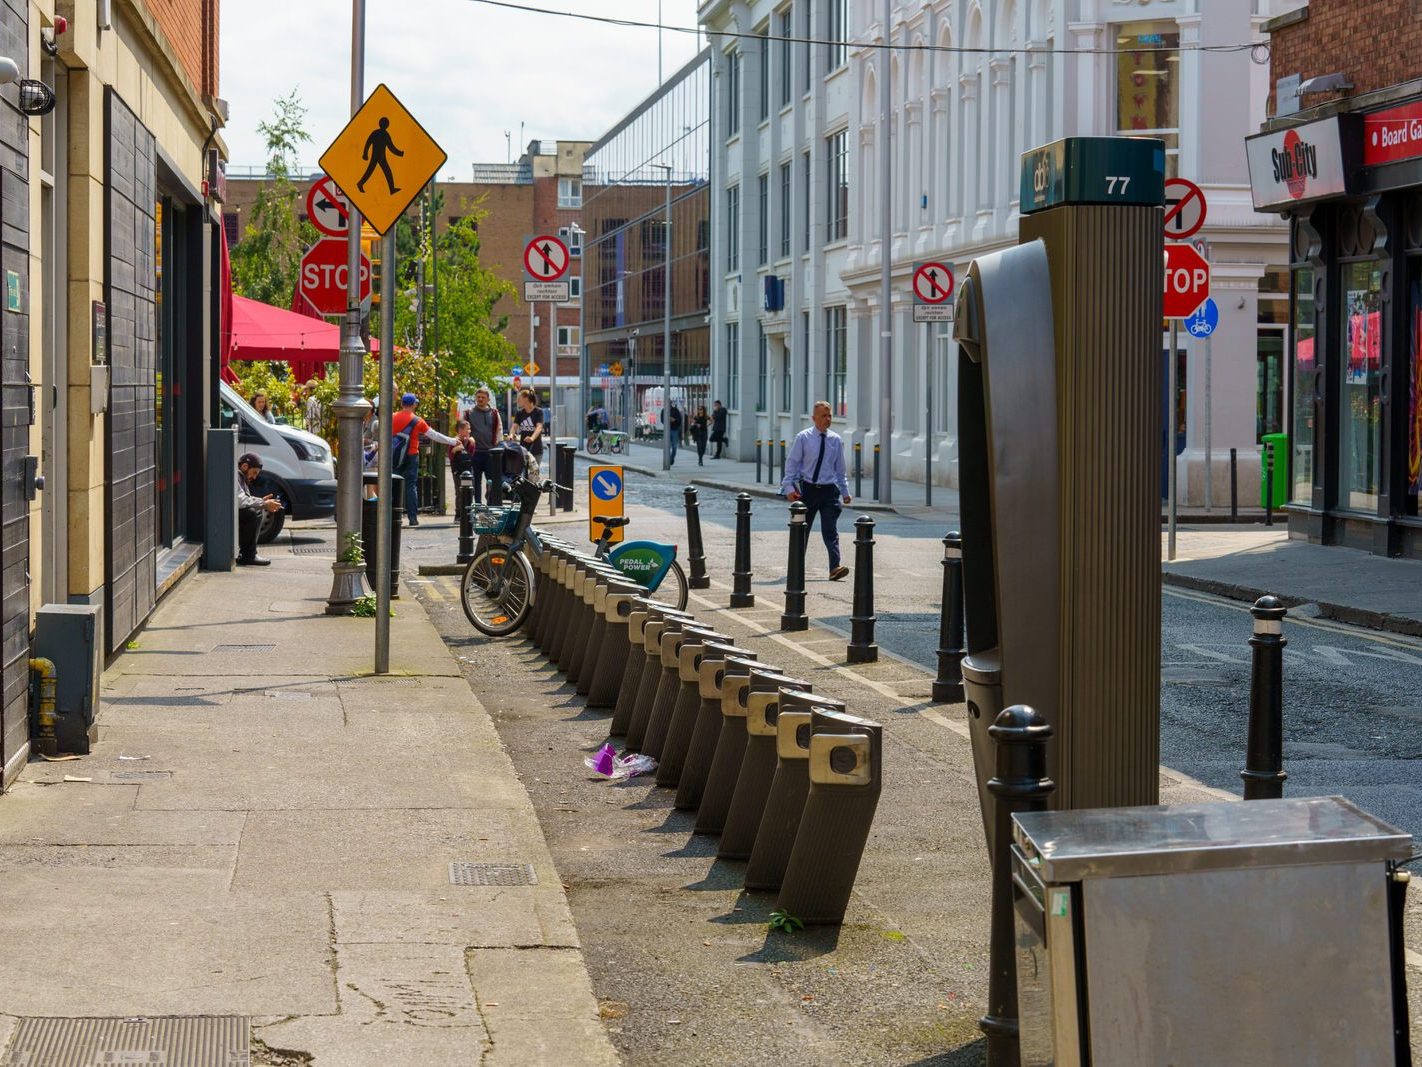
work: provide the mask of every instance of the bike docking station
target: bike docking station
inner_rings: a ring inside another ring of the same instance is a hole
[[[981,1021],[989,1065],[1232,1062],[1248,1047],[1250,1064],[1404,1062],[1406,1000],[1402,990],[1400,906],[1388,904],[1392,870],[1411,854],[1410,838],[1335,797],[1159,806],[1161,587],[1158,459],[1161,446],[1164,143],[1154,138],[1067,138],[1022,155],[1020,245],[975,259],[960,286],[957,307],[962,574],[966,653],[961,663],[972,751],[992,872],[988,1012]],[[808,761],[809,791],[779,894],[782,905],[806,918],[838,908],[840,881],[821,865],[809,879],[800,870],[819,849],[852,847],[879,777],[880,730],[846,715],[811,709],[807,761],[785,736],[790,697],[781,699],[774,801],[785,769]],[[753,849],[748,884],[776,872]]]

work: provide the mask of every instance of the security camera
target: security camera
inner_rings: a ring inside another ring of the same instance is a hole
[[[631,331],[629,336],[635,337],[639,336],[640,332],[640,328],[635,328]]]
[[[8,57],[0,57],[0,84],[10,84],[20,79],[20,70],[18,64],[12,59]]]

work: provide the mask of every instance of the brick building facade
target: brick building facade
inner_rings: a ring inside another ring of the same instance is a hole
[[[1287,447],[1277,463],[1288,486],[1290,534],[1319,543],[1348,545],[1384,555],[1422,558],[1422,178],[1422,60],[1411,46],[1422,23],[1422,1],[1381,0],[1365,6],[1343,0],[1316,0],[1269,21],[1273,117],[1246,143],[1254,207],[1283,215],[1291,224],[1289,364],[1291,406]]]

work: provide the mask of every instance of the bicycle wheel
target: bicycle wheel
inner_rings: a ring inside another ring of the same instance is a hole
[[[609,446],[609,453],[616,455],[621,455],[624,449],[623,440],[622,436],[615,436],[611,438]]]
[[[666,574],[658,586],[656,592],[660,593],[664,590],[672,595],[671,599],[678,610],[685,610],[688,602],[689,588],[686,576],[678,561],[673,560]]]
[[[461,584],[461,601],[466,615],[475,628],[488,636],[501,637],[510,634],[520,626],[530,610],[534,576],[530,565],[521,552],[512,552],[505,545],[494,545],[477,554],[465,569]]]
[[[602,449],[602,434],[595,432],[588,435],[585,442],[586,452],[591,455],[595,455],[600,453]]]

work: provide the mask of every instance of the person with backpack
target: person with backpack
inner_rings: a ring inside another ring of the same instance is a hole
[[[419,526],[417,514],[419,497],[418,482],[420,444],[424,437],[450,447],[459,441],[433,429],[414,412],[419,400],[413,393],[404,393],[401,398],[401,410],[394,414],[392,420],[392,470],[404,478],[405,507],[410,527]]]

